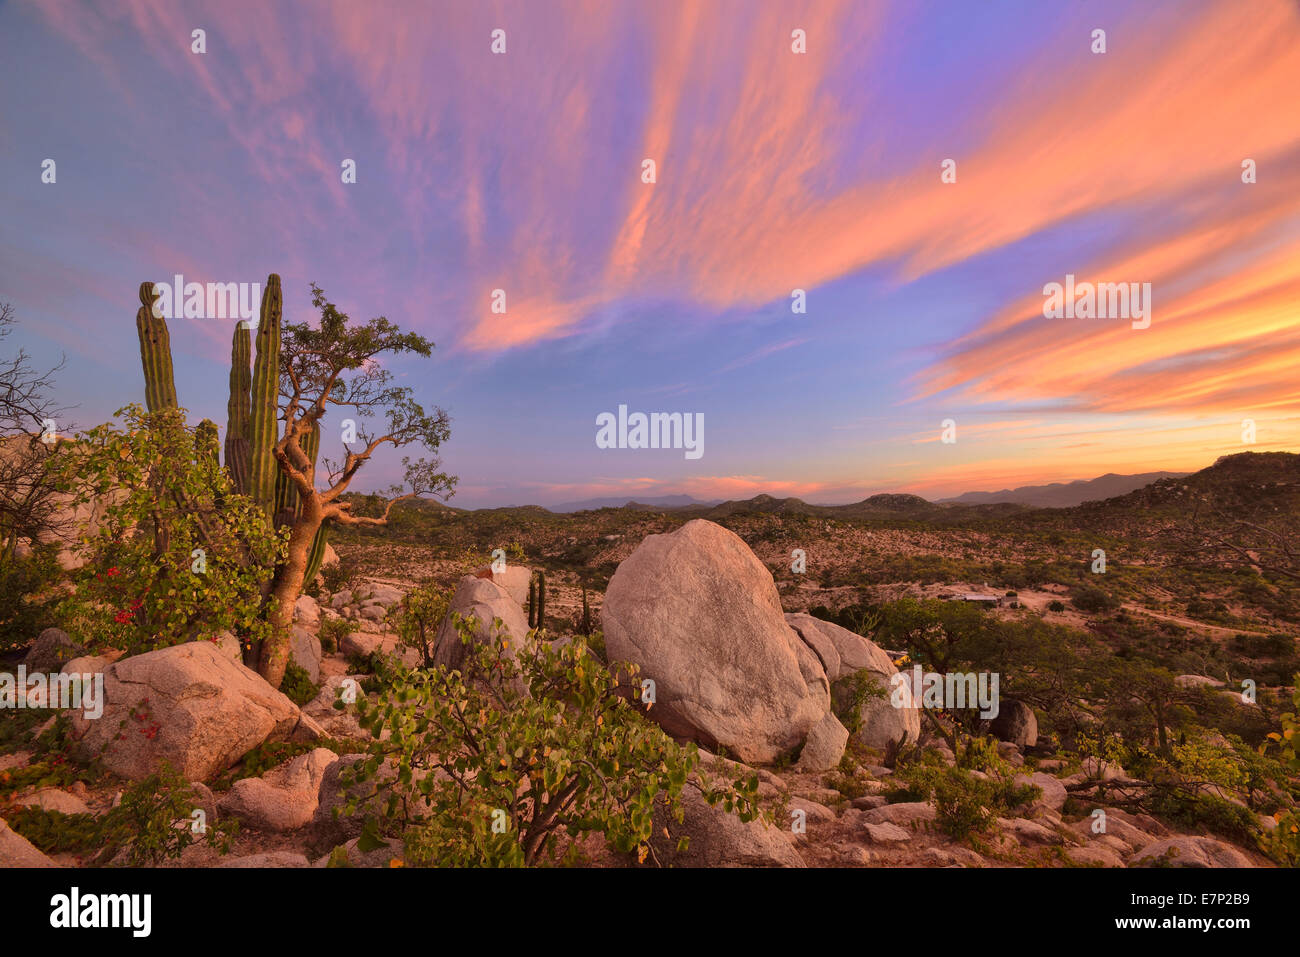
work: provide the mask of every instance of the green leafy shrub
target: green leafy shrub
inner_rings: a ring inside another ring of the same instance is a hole
[[[286,666],[285,674],[279,690],[300,707],[314,699],[320,691],[320,685],[313,683],[307,671],[291,660]]]
[[[1253,657],[1274,657],[1288,655],[1296,650],[1297,640],[1290,635],[1282,634],[1259,635],[1255,634],[1238,634],[1233,637],[1232,642],[1233,647]]]
[[[680,795],[688,783],[701,789],[708,800],[751,821],[757,815],[757,776],[718,787],[701,775],[697,748],[679,745],[641,714],[625,690],[638,687],[634,665],[608,670],[592,657],[580,637],[559,649],[534,637],[512,655],[506,640],[477,641],[473,621],[454,617],[466,653],[461,669],[436,668],[400,674],[375,707],[359,700],[360,723],[376,737],[368,758],[343,773],[345,788],[374,779],[386,760],[395,766],[397,778],[383,818],[400,823],[409,864],[513,866],[532,865],[554,857],[563,838],[600,833],[611,848],[647,858],[656,800],[681,821]],[[353,796],[346,809],[353,814],[365,797]]]
[[[322,650],[328,653],[337,653],[341,648],[343,639],[348,635],[359,630],[360,626],[357,622],[339,618],[327,618],[322,616],[318,631],[318,636],[322,646]]]
[[[1099,614],[1112,611],[1120,607],[1120,601],[1098,586],[1084,585],[1075,589],[1071,597],[1071,603],[1080,610],[1088,613]]]
[[[997,739],[991,735],[977,738],[973,737],[967,740],[956,757],[958,766],[968,770],[989,771],[997,771],[1007,766],[999,754]]]
[[[64,482],[79,503],[97,502],[104,512],[99,528],[85,541],[89,561],[73,574],[77,590],[60,608],[69,628],[87,648],[126,648],[130,654],[195,640],[210,639],[225,630],[255,641],[268,633],[261,590],[270,571],[285,553],[285,534],[276,532],[261,508],[249,498],[236,494],[229,477],[212,456],[195,454],[196,431],[186,425],[182,409],[165,409],[150,414],[133,404],[117,414],[124,417],[124,429],[107,424],[91,429],[64,462]]]
[[[1211,794],[1193,794],[1180,789],[1162,789],[1155,790],[1148,800],[1148,807],[1151,813],[1183,830],[1205,829],[1225,837],[1245,843],[1254,843],[1261,832],[1256,816],[1247,808]]]
[[[1300,677],[1298,673],[1292,679],[1296,688],[1292,696],[1296,711],[1284,713],[1280,718],[1280,730],[1270,733],[1266,744],[1260,750],[1276,749],[1281,763],[1292,772],[1300,771]],[[1275,860],[1287,866],[1300,866],[1300,815],[1294,808],[1276,816],[1277,827],[1264,835],[1260,842],[1261,848]]]
[[[932,802],[937,810],[936,827],[958,841],[992,830],[998,818],[1037,799],[1042,793],[1036,785],[1021,784],[1016,781],[1016,770],[996,754],[996,746],[989,752],[987,746],[978,745],[972,750],[969,740],[961,752],[973,755],[972,762],[982,765],[984,777],[977,777],[967,767],[946,765],[931,757],[905,765],[896,774],[903,786],[887,794],[892,803],[901,800]]]
[[[1276,816],[1276,827],[1263,833],[1258,842],[1260,849],[1272,859],[1286,867],[1300,867],[1300,816],[1293,810]]]
[[[1055,613],[1060,613],[1065,611],[1066,607],[1064,603],[1058,600],[1051,600],[1047,606],[1048,610]]]
[[[594,629],[591,634],[582,636],[585,638],[588,650],[603,662],[607,662],[608,658],[603,630],[599,629]]]
[[[50,727],[36,735],[36,727],[47,720],[48,712],[26,709],[0,712],[4,717],[0,727],[11,733],[0,750],[15,750],[21,747],[31,749],[34,758],[24,766],[0,771],[0,794],[18,792],[30,788],[67,787],[79,780],[92,780],[100,774],[95,761],[87,767],[75,759],[70,733],[71,726],[69,718],[64,714],[58,714]]]
[[[0,652],[7,652],[28,645],[45,627],[52,625],[58,597],[55,586],[64,576],[57,559],[58,549],[56,545],[39,545],[26,556],[0,551]]]
[[[12,828],[46,853],[71,852],[78,853],[98,851],[89,863],[96,865],[108,864],[125,851],[125,863],[131,866],[153,866],[165,860],[177,860],[187,847],[202,839],[223,853],[228,851],[238,826],[236,821],[206,822],[198,829],[193,815],[197,807],[196,797],[183,776],[164,763],[159,771],[129,786],[123,793],[119,804],[100,817],[89,814],[64,814],[32,806],[7,812],[6,816]]]
[[[358,577],[351,564],[340,559],[339,561],[322,567],[320,573],[324,590],[327,594],[332,595],[351,588],[357,583]]]
[[[404,596],[396,610],[396,625],[399,637],[404,645],[419,652],[426,667],[433,664],[433,646],[440,625],[447,612],[451,598],[451,591],[431,579],[427,579]]]
[[[833,710],[835,715],[853,737],[861,728],[863,722],[862,707],[870,701],[888,697],[888,692],[875,678],[869,669],[864,668],[856,672],[842,677],[835,682],[832,690]]]
[[[57,811],[47,810],[36,805],[9,808],[4,815],[12,828],[45,854],[60,853],[89,854],[101,848],[102,823],[95,815],[87,813],[67,814]]]

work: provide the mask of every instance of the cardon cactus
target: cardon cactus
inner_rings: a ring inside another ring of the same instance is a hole
[[[251,375],[249,369],[252,359],[251,330],[238,326],[233,333],[227,429],[225,444],[226,464],[236,490],[255,499],[269,515],[274,515],[278,466],[272,453],[278,438],[279,354],[281,339],[282,299],[280,276],[270,274],[262,297],[257,352]],[[154,282],[141,283],[138,291],[142,305],[136,316],[146,389],[146,404],[150,412],[178,406],[166,319],[153,315]]]
[[[277,524],[290,523],[300,510],[299,494],[296,486],[282,473],[277,473],[275,513]],[[311,582],[317,575],[323,562],[327,540],[327,529],[322,525],[317,531],[310,547],[304,581]],[[312,431],[302,437],[301,444],[314,473],[320,444],[320,423],[314,422]]]
[[[177,408],[177,400],[170,348],[169,332],[165,318],[153,314],[155,282],[143,282],[139,288],[139,299],[142,304],[137,313],[136,321],[140,344],[145,384],[147,411],[154,412],[164,408]]]
[[[282,472],[277,472],[274,514],[278,524],[286,523],[299,514],[299,495],[296,485]],[[301,446],[314,471],[320,443],[320,422],[315,422],[311,431],[301,438]]]
[[[252,332],[241,323],[235,327],[232,343],[231,368],[229,379],[228,417],[225,444],[225,463],[237,492],[246,493],[248,485],[249,467],[249,434],[252,349],[251,344]]]
[[[315,579],[322,566],[327,545],[327,526],[323,525],[317,529],[308,553],[308,559],[304,578],[304,582],[309,583]]]
[[[279,470],[273,452],[278,436],[279,358],[281,339],[282,300],[280,276],[272,273],[268,278],[262,297],[260,322],[257,333],[257,348],[251,385],[249,431],[250,460],[247,493],[257,501],[270,516],[274,513],[276,476]]]

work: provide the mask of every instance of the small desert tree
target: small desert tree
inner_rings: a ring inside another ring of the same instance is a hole
[[[262,644],[258,671],[275,687],[281,683],[287,662],[294,606],[303,589],[311,545],[322,525],[328,522],[350,525],[384,525],[396,502],[419,495],[451,495],[456,479],[440,471],[440,460],[433,454],[449,435],[449,417],[438,407],[428,413],[415,399],[411,387],[394,385],[392,372],[381,365],[380,356],[408,353],[429,357],[434,344],[416,333],[404,333],[383,316],[355,326],[313,283],[313,305],[320,310],[320,325],[286,324],[283,329],[280,353],[280,388],[283,412],[283,430],[273,452],[279,469],[297,491],[301,507],[291,522],[287,559],[278,568],[271,588],[270,637]],[[385,444],[396,448],[417,445],[431,454],[430,458],[403,458],[404,482],[391,488],[381,516],[354,516],[350,502],[342,499],[356,475]],[[303,445],[333,406],[345,414],[339,424],[354,416],[355,433],[342,427],[343,455],[339,461],[324,460],[325,487],[319,490],[315,465]],[[380,419],[385,423],[372,429],[355,420]]]
[[[48,533],[64,531],[63,510],[49,462],[58,434],[45,431],[48,423],[57,423],[65,410],[56,407],[49,394],[53,387],[53,377],[63,364],[44,371],[33,368],[26,350],[20,349],[0,355],[0,565],[12,560],[18,540],[24,538],[35,541]],[[8,337],[17,323],[11,304],[0,303],[0,342]]]
[[[760,817],[757,774],[703,767],[697,747],[677,744],[631,699],[640,683],[636,665],[615,663],[607,667],[591,655],[581,636],[561,646],[538,639],[535,630],[515,645],[497,618],[489,629],[455,614],[452,619],[465,650],[460,666],[402,671],[373,705],[364,696],[356,701],[361,723],[375,738],[365,759],[344,770],[339,779],[347,794],[343,810],[354,815],[365,809],[367,820],[362,840],[377,849],[380,832],[401,832],[407,863],[423,866],[532,866],[551,860],[587,835],[600,835],[611,849],[646,861],[654,856],[655,831],[672,820],[683,821],[682,790],[691,786],[708,802],[749,822]]]

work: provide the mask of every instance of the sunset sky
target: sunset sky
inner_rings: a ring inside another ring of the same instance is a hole
[[[393,362],[395,373],[454,420],[443,461],[461,480],[453,505],[552,504],[597,496],[739,498],[763,492],[841,503],[886,490],[932,496],[1129,472],[1198,469],[1233,451],[1300,450],[1300,4],[1293,0],[1094,2],[569,2],[54,2],[1,4],[0,301],[12,302],[22,326],[12,339],[47,366],[67,354],[57,396],[86,428],[144,394],[134,319],[141,280],[260,282],[279,272],[289,321],[311,320],[310,281],[359,321],[381,314],[436,341],[434,359]],[[224,428],[232,319],[177,319],[170,323],[180,403]],[[1081,281],[1152,283],[1153,323],[1139,330],[1123,318],[1044,319],[1044,284]],[[628,410],[704,414],[704,453],[596,448],[596,416]],[[401,470],[391,452],[357,486],[384,488]],[[807,290],[807,314],[791,313],[793,289]],[[491,31],[506,30],[507,53],[491,53]],[[344,159],[357,161],[357,183],[340,182]],[[206,53],[190,52],[193,29],[206,30]],[[507,314],[490,311],[495,288],[506,290]],[[57,161],[57,182],[40,182],[45,158]],[[943,160],[956,160],[956,183],[940,182]],[[939,441],[947,418],[957,421],[957,443]],[[806,31],[807,53],[791,52],[794,29]],[[643,159],[656,161],[657,182],[642,183]],[[1107,52],[1092,53],[1093,30],[1105,29]],[[1245,418],[1256,422],[1256,444],[1242,444]],[[1257,183],[1242,183],[1244,160],[1255,161]]]

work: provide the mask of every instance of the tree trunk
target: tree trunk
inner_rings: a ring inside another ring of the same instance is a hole
[[[269,619],[272,633],[262,646],[258,671],[265,680],[275,688],[279,688],[288,663],[295,605],[302,592],[311,544],[322,522],[322,507],[314,495],[303,503],[302,513],[292,527],[286,560],[277,570],[271,591],[272,607]]]

